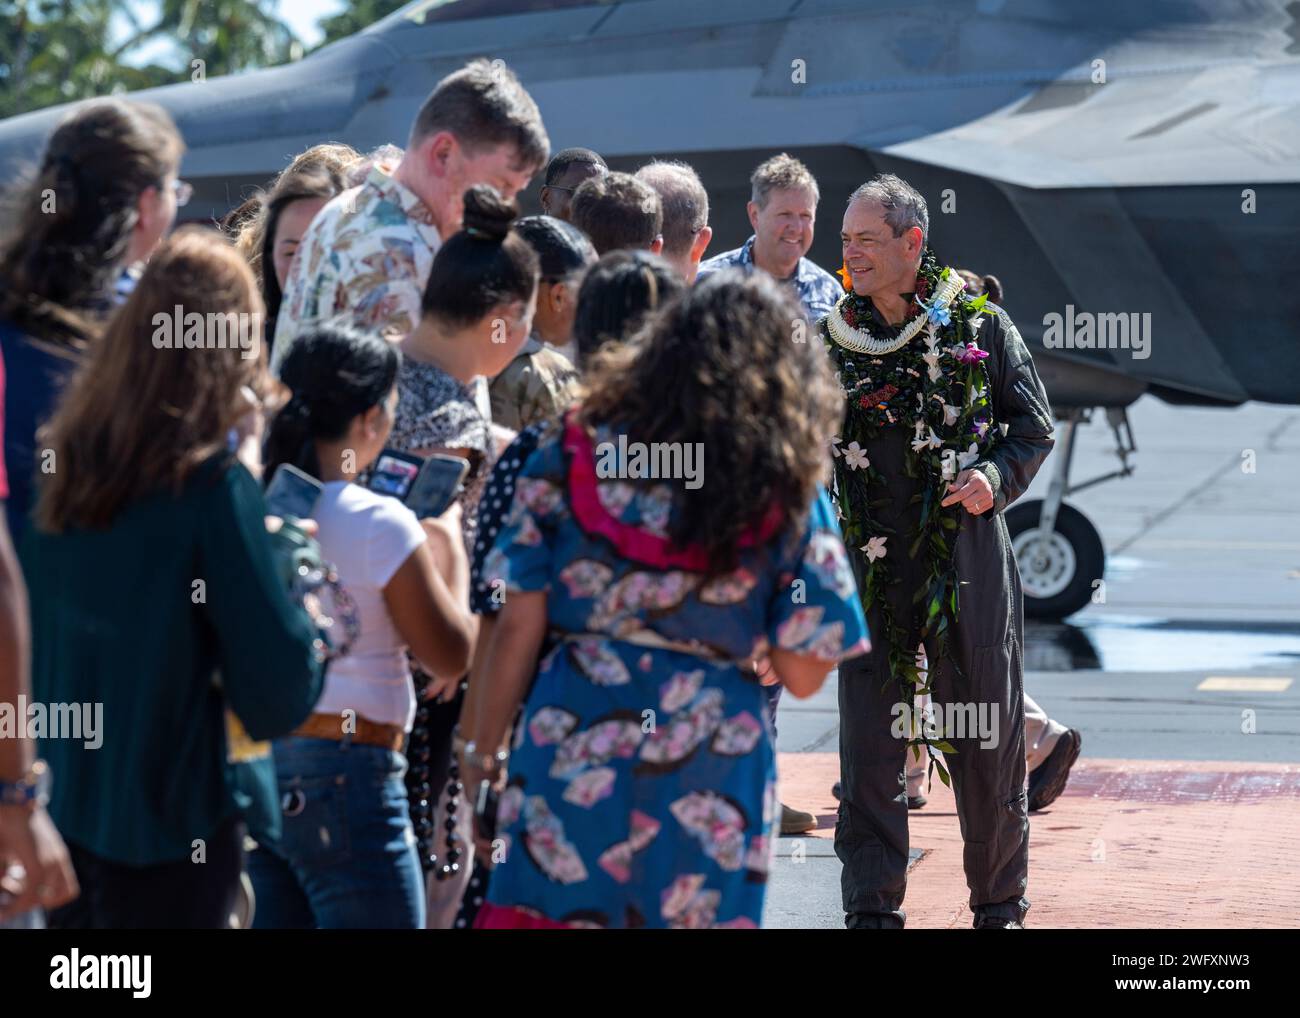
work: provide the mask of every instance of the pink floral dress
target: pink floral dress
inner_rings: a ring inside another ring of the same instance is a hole
[[[744,664],[776,647],[823,658],[829,671],[839,660],[868,650],[866,627],[848,559],[828,499],[819,493],[799,533],[781,533],[771,526],[752,536],[735,571],[706,579],[700,548],[674,549],[666,538],[674,483],[597,479],[592,440],[575,424],[551,428],[518,473],[512,505],[483,564],[482,579],[509,592],[546,591],[551,633],[519,724],[497,820],[498,856],[480,926],[751,927],[759,925],[776,820],[775,757],[762,691]]]

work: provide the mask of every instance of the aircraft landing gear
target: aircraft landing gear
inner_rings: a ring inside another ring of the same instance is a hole
[[[1107,408],[1106,415],[1115,438],[1121,469],[1070,487],[1069,476],[1077,425],[1091,419],[1091,409],[1068,410],[1062,418],[1062,441],[1046,499],[1017,503],[1004,513],[1021,577],[1026,617],[1060,620],[1089,604],[1097,581],[1104,577],[1105,551],[1097,529],[1082,512],[1064,502],[1065,496],[1112,478],[1127,476],[1134,471],[1127,458],[1136,450],[1125,408]]]

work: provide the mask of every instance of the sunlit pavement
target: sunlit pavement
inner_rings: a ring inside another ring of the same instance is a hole
[[[1104,599],[1062,624],[1029,624],[1026,636],[1027,688],[1052,717],[1083,732],[1083,750],[1065,794],[1045,812],[1031,814],[1030,927],[1295,927],[1300,924],[1300,642],[1300,509],[1296,506],[1295,464],[1300,463],[1300,409],[1256,406],[1230,410],[1176,409],[1146,398],[1131,411],[1139,451],[1135,476],[1099,485],[1069,499],[1098,525],[1109,555]],[[819,817],[819,828],[807,836],[779,839],[764,921],[768,927],[841,927],[840,868],[832,843],[836,806],[829,789],[838,776],[838,718],[833,675],[821,692],[804,702],[784,697],[778,725],[782,799]],[[905,906],[911,928],[970,928],[960,834],[951,793],[935,780],[926,808],[910,813],[913,861]],[[1085,479],[1115,467],[1104,425],[1085,427],[1076,456],[1076,479]]]
[[[1076,766],[1065,794],[1046,811],[1031,814],[1030,912],[1026,923],[1033,927],[1200,927],[1293,928],[1300,923],[1300,867],[1294,852],[1300,837],[1300,765],[1084,758]],[[832,847],[836,803],[828,791],[838,772],[838,756],[832,752],[782,755],[782,797],[818,815],[819,828],[804,837],[779,839],[765,924],[772,927],[840,926],[839,864]],[[910,813],[911,842],[920,857],[912,866],[905,906],[909,928],[969,928],[972,920],[962,868],[962,845],[952,793],[936,780],[925,808]]]

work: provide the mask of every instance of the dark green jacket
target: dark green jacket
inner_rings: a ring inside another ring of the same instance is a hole
[[[107,530],[48,534],[32,524],[24,538],[22,558],[32,605],[34,702],[102,705],[101,747],[86,748],[85,739],[47,738],[40,745],[54,778],[49,813],[65,839],[106,859],[134,865],[179,861],[193,855],[195,839],[207,839],[223,821],[250,803],[236,797],[227,755],[224,709],[229,705],[255,740],[287,734],[309,715],[323,687],[323,669],[313,647],[316,631],[304,611],[290,601],[274,564],[261,489],[243,466],[224,456],[197,469],[179,495],[154,495],[126,508]],[[252,804],[279,817],[277,803]]]

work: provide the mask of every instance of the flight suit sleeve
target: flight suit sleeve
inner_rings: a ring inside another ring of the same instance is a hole
[[[1027,346],[1009,316],[1000,307],[986,320],[988,361],[994,421],[1006,426],[1005,434],[987,455],[971,466],[987,476],[994,494],[993,513],[1002,512],[1024,493],[1054,445],[1054,424],[1049,402]]]

